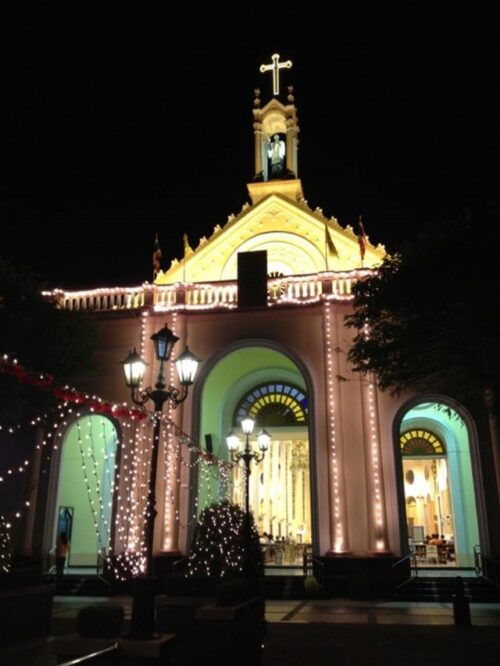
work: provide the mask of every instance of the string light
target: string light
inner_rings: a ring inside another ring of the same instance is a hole
[[[333,552],[340,553],[344,551],[346,542],[345,535],[345,525],[342,519],[341,504],[340,481],[340,477],[336,436],[335,409],[333,377],[334,378],[332,332],[332,323],[331,306],[327,302],[324,309],[325,315],[325,333],[327,373],[328,418],[328,433],[330,448],[330,464],[333,504],[332,509],[334,524],[334,535]]]
[[[177,312],[196,310],[227,309],[231,310],[237,308],[237,283],[233,281],[222,281],[213,283],[176,283],[169,285],[151,285],[146,283],[141,286],[128,288],[114,287],[75,291],[55,290],[51,292],[43,292],[44,296],[57,299],[65,309],[98,311],[143,308],[147,298],[152,292],[153,302],[153,311],[158,313]],[[323,301],[334,301],[341,302],[353,300],[352,287],[356,281],[375,273],[376,269],[363,268],[344,271],[327,271],[315,274],[285,277],[268,281],[268,307],[283,304],[306,305]],[[325,293],[326,284],[330,293]]]

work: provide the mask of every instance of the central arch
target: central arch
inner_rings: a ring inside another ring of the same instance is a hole
[[[309,425],[309,394],[307,378],[295,360],[281,350],[255,341],[229,350],[214,361],[205,376],[200,395],[200,440],[210,443],[214,454],[223,459],[229,459],[225,437],[232,428],[243,438],[240,425],[242,419],[249,414],[257,423],[257,428],[265,427],[271,435],[271,446],[260,464],[253,463],[249,483],[249,501],[256,525],[265,545],[267,566],[295,565],[302,561],[303,549],[313,543],[313,521],[314,505],[313,498],[311,441]],[[243,505],[245,488],[242,470],[238,467],[233,470],[232,500]],[[198,487],[198,510],[204,507],[215,494]],[[267,544],[265,535],[272,535]],[[256,447],[255,435],[251,443]]]

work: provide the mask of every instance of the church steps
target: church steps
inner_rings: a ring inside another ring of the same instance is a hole
[[[394,597],[400,600],[422,602],[451,602],[456,592],[456,585],[455,578],[445,577],[414,578],[396,590]],[[475,578],[462,578],[463,582],[465,594],[474,603],[496,603],[500,602],[500,588],[481,577]]]

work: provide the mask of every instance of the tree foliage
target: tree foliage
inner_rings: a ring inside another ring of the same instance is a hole
[[[28,370],[52,374],[60,384],[70,383],[90,366],[95,336],[95,330],[88,316],[83,313],[58,309],[56,301],[41,295],[44,285],[41,279],[25,267],[18,267],[0,257],[0,353],[14,357]],[[51,396],[0,373],[0,421],[14,422],[25,421],[55,403]]]
[[[481,229],[465,219],[429,224],[419,233],[415,242],[406,244],[398,255],[387,258],[376,275],[357,283],[354,289],[354,313],[346,318],[347,325],[359,329],[348,357],[357,371],[375,373],[381,387],[397,394],[407,389],[445,393],[463,402],[482,400],[486,391],[497,395],[500,381],[500,354],[498,342],[500,319],[500,284],[498,266],[499,233],[494,225]]]

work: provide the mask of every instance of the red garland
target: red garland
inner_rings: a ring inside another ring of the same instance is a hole
[[[58,386],[55,382],[54,378],[51,374],[30,373],[22,366],[16,363],[12,363],[4,359],[0,359],[0,371],[15,378],[18,382],[27,384],[44,391],[49,392],[60,401],[77,405],[87,404],[91,411],[98,413],[114,416],[118,418],[139,421],[146,419],[148,415],[146,411],[135,408],[130,409],[124,406],[115,408],[113,404],[96,398],[91,398],[87,395],[79,392],[72,388]]]

